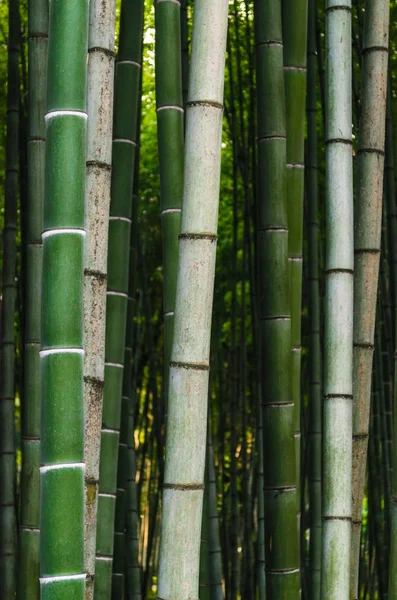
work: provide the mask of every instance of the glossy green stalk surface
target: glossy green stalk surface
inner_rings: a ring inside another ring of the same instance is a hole
[[[83,600],[85,596],[84,547],[84,414],[83,389],[83,284],[85,189],[86,115],[86,70],[88,19],[88,4],[75,0],[65,3],[60,0],[52,0],[50,7],[46,131],[43,254],[41,340],[40,364],[41,372],[41,423],[40,572],[41,600]]]
[[[179,236],[183,188],[184,126],[184,111],[182,93],[181,15],[181,4],[174,0],[156,0],[155,5],[155,20],[156,34],[155,51],[157,123],[160,175],[161,218],[163,241],[163,301],[164,323],[164,389],[168,394],[169,380],[169,365],[172,346],[178,261],[178,234]]]

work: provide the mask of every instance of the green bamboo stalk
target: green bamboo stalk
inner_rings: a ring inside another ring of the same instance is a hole
[[[388,252],[390,264],[390,280],[392,307],[392,314],[394,319],[392,323],[395,339],[395,318],[397,302],[397,236],[395,235],[397,220],[397,213],[395,200],[396,196],[394,169],[394,150],[393,131],[391,97],[391,79],[389,75],[388,84],[386,114],[385,169],[385,174],[387,213],[388,245]]]
[[[129,459],[128,455],[129,417],[130,404],[132,396],[131,384],[132,374],[133,322],[135,307],[136,254],[131,252],[131,245],[137,244],[137,230],[138,206],[132,195],[132,204],[130,215],[131,229],[127,252],[129,253],[127,322],[124,355],[124,368],[122,390],[119,450],[117,477],[117,493],[115,519],[113,576],[112,587],[112,597],[116,600],[122,597],[125,586],[125,576],[126,523],[127,509],[127,494]],[[120,37],[124,35],[129,46],[128,51],[128,58],[135,62],[134,67],[139,69],[138,74],[138,88],[134,102],[133,118],[135,119],[135,132],[134,136],[135,148],[134,160],[132,167],[134,175],[138,172],[135,168],[140,121],[142,62],[143,24],[144,16],[144,0],[136,0],[132,5],[128,13],[124,13],[124,21],[120,24],[127,29],[120,29]],[[118,61],[124,58],[119,54]],[[133,242],[131,235],[136,235]]]
[[[119,556],[124,556],[125,505],[127,469],[127,446],[124,429],[120,434],[120,424],[126,425],[128,421],[128,410],[121,419],[122,405],[122,389],[128,300],[129,260],[134,166],[137,128],[138,93],[140,80],[143,15],[141,0],[130,2],[124,1],[121,6],[119,48],[115,71],[115,89],[112,158],[112,169],[107,272],[108,276],[107,286],[105,350],[105,380],[102,421],[96,552],[96,581],[94,595],[95,600],[108,600],[116,591],[124,588],[124,560],[121,570]],[[112,578],[113,555],[115,551],[115,563]],[[119,460],[119,442],[121,451]]]
[[[126,348],[128,347],[127,336],[130,336],[131,357],[131,373],[129,386],[127,390],[128,404],[128,418],[127,445],[128,455],[126,525],[126,599],[131,600],[141,600],[141,566],[139,560],[139,519],[138,500],[136,480],[136,457],[134,431],[135,433],[136,390],[139,358],[138,353],[140,346],[140,326],[132,322],[136,312],[137,273],[138,257],[138,229],[139,195],[140,139],[142,74],[141,72],[137,132],[137,150],[134,168],[133,201],[130,246],[129,301],[128,329],[126,337]],[[142,311],[142,294],[140,294],[138,305],[138,316]],[[134,345],[138,350],[133,351]],[[131,332],[130,327],[135,327]]]
[[[258,600],[266,600],[265,559],[265,536],[264,521],[265,517],[264,496],[264,471],[263,448],[263,426],[262,422],[263,418],[260,401],[261,395],[261,389],[258,385],[258,416],[257,439],[256,441],[258,457],[257,486],[257,505],[258,515],[256,551],[256,577],[258,596]]]
[[[84,549],[84,469],[83,336],[83,285],[86,125],[86,68],[88,21],[88,5],[77,1],[66,4],[59,0],[53,0],[50,5],[46,131],[42,298],[41,347],[40,359],[41,377],[41,482],[40,515],[41,530],[40,547],[41,600],[82,600],[85,596]]]
[[[200,533],[203,495],[209,364],[209,355],[219,196],[224,71],[226,44],[228,0],[196,0],[195,7],[187,118],[183,210],[179,243],[179,258],[173,346],[170,373],[166,459],[163,492],[162,525],[158,587],[157,595],[165,600],[180,600],[198,597]]]
[[[391,540],[390,563],[391,567],[389,571],[389,583],[388,594],[389,600],[397,600],[397,573],[395,568],[397,557],[397,467],[396,469],[397,461],[397,378],[397,346],[394,356],[394,387],[393,410],[393,454],[392,459],[394,468],[392,473],[391,492]],[[390,168],[388,175],[389,178],[393,177],[393,172]],[[392,204],[394,205],[393,199],[388,200],[388,207]],[[389,153],[391,149],[388,144],[387,149]],[[397,331],[397,323],[395,323],[395,331]],[[396,320],[396,311],[394,317]],[[393,211],[395,215],[395,207]],[[391,218],[389,213],[388,218]]]
[[[321,356],[320,319],[319,262],[319,235],[317,157],[317,96],[316,92],[317,70],[316,31],[316,0],[309,0],[307,71],[307,113],[308,129],[306,175],[308,218],[309,257],[308,262],[309,296],[309,425],[307,442],[309,446],[310,460],[308,478],[310,513],[310,530],[309,583],[309,600],[319,600],[320,596],[321,572],[321,546],[322,524],[321,486],[322,474],[321,460],[322,448],[322,404],[321,400],[322,388]]]
[[[323,523],[321,596],[330,600],[347,600],[349,596],[350,556],[352,504],[351,494],[352,480],[352,437],[353,281],[354,258],[353,243],[352,145],[351,43],[351,3],[337,0],[327,0],[326,12],[327,30],[327,83],[326,168],[327,220],[325,323],[325,346],[323,458]]]
[[[163,306],[164,328],[164,375],[165,405],[167,405],[167,395],[169,387],[169,373],[173,334],[178,256],[178,238],[180,227],[183,186],[184,118],[182,87],[181,17],[181,6],[179,0],[156,0],[155,5],[156,49],[155,56],[157,123],[160,175],[161,218],[163,243]]]
[[[86,224],[87,238],[85,248],[84,271],[84,334],[85,346],[84,369],[85,437],[85,569],[87,573],[86,592],[86,600],[92,600],[94,595],[97,513],[98,505],[100,449],[104,379],[107,265],[107,250],[111,177],[113,109],[114,48],[115,2],[111,0],[107,2],[92,0],[90,4],[89,25],[87,91],[88,117],[86,167]]]
[[[208,426],[207,442],[208,446],[207,454],[208,472],[208,491],[209,497],[208,501],[209,505],[208,509],[209,515],[209,530],[210,588],[210,596],[211,600],[224,600],[222,584],[222,559],[220,542],[219,521],[217,506],[217,487],[212,437],[211,421],[209,419]]]
[[[373,357],[381,236],[386,104],[388,55],[389,0],[371,0],[366,2],[362,55],[362,92],[358,155],[358,190],[355,214],[354,336],[353,391],[354,398],[353,415],[353,460],[352,483],[352,528],[350,580],[350,598],[358,599],[359,559],[362,518],[361,516],[365,482],[371,390],[371,378]]]
[[[297,497],[294,434],[294,407],[290,390],[291,329],[288,256],[288,230],[286,184],[286,138],[281,1],[257,0],[255,4],[255,28],[257,71],[258,117],[258,208],[257,212],[258,296],[258,317],[260,330],[263,426],[263,457],[273,457],[264,470],[264,506],[266,589],[267,599],[284,598],[295,599],[299,598],[299,553],[296,520]]]
[[[203,499],[201,534],[200,553],[199,586],[199,600],[211,600],[210,573],[210,552],[209,541],[210,527],[209,504],[208,473],[208,441],[207,443],[207,452],[205,470],[205,485]]]
[[[287,147],[286,153],[287,169],[286,179],[287,184],[288,234],[288,253],[290,276],[291,316],[291,399],[294,404],[296,477],[297,493],[297,517],[298,537],[300,534],[301,504],[300,479],[301,429],[300,425],[301,409],[301,358],[302,354],[301,339],[302,289],[303,240],[304,163],[305,114],[306,106],[306,80],[308,0],[282,0],[282,14],[286,113]]]
[[[182,63],[182,86],[183,108],[185,109],[188,96],[189,63],[189,48],[188,25],[188,0],[181,0],[181,24],[180,28],[181,32],[181,41]],[[186,116],[186,110],[183,115]],[[185,119],[184,124],[185,126]]]
[[[0,346],[1,368],[0,397],[0,420],[1,424],[0,439],[0,576],[2,583],[2,593],[5,600],[10,600],[15,597],[17,562],[17,547],[15,483],[16,471],[14,409],[15,395],[14,375],[15,365],[15,345],[14,318],[16,295],[16,260],[17,206],[19,187],[19,141],[18,137],[19,125],[20,93],[19,68],[20,46],[20,31],[19,0],[10,0],[9,4],[8,25],[9,29],[8,36],[6,139],[6,152],[3,246],[1,335]]]
[[[41,298],[42,246],[45,158],[45,127],[47,54],[48,36],[48,2],[44,0],[30,5],[28,15],[28,45],[29,61],[28,84],[28,101],[29,111],[27,147],[28,167],[26,240],[25,336],[24,361],[24,390],[22,406],[22,460],[21,483],[21,510],[20,514],[18,596],[18,600],[38,600],[40,592],[39,579],[40,507],[40,368]]]

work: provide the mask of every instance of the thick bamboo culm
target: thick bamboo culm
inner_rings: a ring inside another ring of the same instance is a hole
[[[25,297],[26,301],[24,365],[24,390],[22,406],[22,457],[20,530],[19,539],[20,551],[19,563],[20,567],[17,588],[19,600],[39,600],[40,591],[39,578],[40,503],[40,380],[41,294],[43,212],[45,164],[45,134],[46,86],[49,5],[45,0],[29,5],[28,17],[28,54],[29,60],[28,83],[28,105],[29,109],[27,153],[28,163],[26,250],[26,280]]]
[[[184,120],[184,112],[182,92],[181,14],[181,6],[179,0],[156,0],[155,5],[155,15],[156,37],[155,48],[156,70],[156,97],[160,179],[161,218],[163,242],[163,302],[164,324],[164,401],[166,406],[169,386],[169,366],[172,346],[178,261],[178,238],[180,227],[183,186]]]
[[[355,233],[354,242],[355,264],[354,291],[354,327],[353,394],[354,398],[353,413],[353,459],[352,482],[352,527],[350,579],[350,600],[358,600],[360,542],[362,525],[362,504],[364,493],[367,457],[368,434],[370,411],[371,383],[378,284],[379,263],[381,240],[383,183],[388,57],[389,0],[372,0],[366,2],[363,39],[363,47],[361,109],[358,145],[358,190],[355,208]]]
[[[255,4],[255,39],[256,43],[258,111],[258,158],[257,243],[258,265],[257,282],[258,320],[260,329],[261,359],[260,367],[263,428],[263,457],[273,456],[272,464],[265,467],[263,472],[264,488],[265,568],[266,576],[266,596],[268,600],[284,597],[294,600],[299,598],[299,546],[296,517],[297,497],[294,431],[294,405],[292,401],[290,380],[291,352],[291,325],[288,253],[288,232],[286,170],[286,132],[281,3],[257,0]],[[279,454],[280,443],[284,451]]]
[[[1,424],[0,447],[0,576],[4,600],[11,600],[15,598],[17,563],[16,497],[15,491],[16,461],[14,410],[15,396],[15,344],[14,317],[16,296],[17,222],[17,209],[19,185],[19,139],[20,81],[19,75],[20,33],[19,0],[10,0],[8,18],[9,31],[8,44],[8,61],[7,65],[8,79],[6,127],[6,158],[5,173],[2,287],[0,352],[1,360],[0,403],[0,420]]]
[[[134,2],[123,2],[121,6],[119,48],[115,70],[114,113],[112,153],[112,167],[108,249],[105,351],[105,382],[103,402],[100,461],[96,551],[96,572],[94,596],[95,600],[109,600],[111,596],[124,587],[124,568],[120,569],[120,555],[123,563],[125,536],[125,519],[127,475],[127,444],[124,438],[120,439],[120,424],[128,422],[128,405],[124,407],[123,419],[121,419],[122,405],[122,390],[128,301],[129,259],[134,166],[136,142],[138,95],[140,77],[142,32],[142,0],[134,0]],[[116,557],[113,566],[113,553]]]
[[[354,264],[353,231],[352,146],[351,23],[351,3],[328,0],[326,10],[327,31],[326,48],[327,52],[326,157],[326,196],[327,212],[326,227],[327,235],[325,276],[326,280],[325,313],[324,399],[323,410],[323,517],[321,595],[328,600],[349,600],[349,592],[352,501],[351,497],[352,477],[352,422],[353,384],[352,380],[353,340],[353,282]]]
[[[88,5],[75,0],[66,4],[59,0],[53,0],[50,6],[47,95],[44,214],[42,300],[40,369],[41,373],[41,428],[40,568],[41,600],[83,600],[85,596],[84,549],[84,470],[83,335],[83,292],[86,124],[86,69],[88,22]]]
[[[165,600],[181,600],[198,597],[200,537],[205,461],[210,338],[218,216],[224,75],[228,8],[228,0],[198,0],[195,4],[192,49],[186,124],[185,172],[181,232],[179,239],[179,259],[174,330],[168,402],[168,423],[167,432],[158,587],[157,595]]]
[[[321,535],[322,525],[321,490],[322,468],[321,459],[322,439],[321,435],[322,425],[322,368],[320,303],[319,268],[319,237],[320,231],[318,211],[318,191],[317,130],[317,96],[316,92],[317,72],[316,41],[316,0],[309,0],[307,70],[307,114],[308,128],[306,170],[306,191],[308,219],[309,256],[308,263],[309,295],[309,420],[307,439],[309,447],[308,488],[309,494],[310,516],[309,573],[309,579],[308,583],[310,600],[320,600],[321,571]]]
[[[87,574],[86,591],[86,600],[92,600],[94,596],[96,541],[96,530],[98,503],[100,450],[104,377],[106,305],[108,233],[111,175],[113,110],[115,1],[91,0],[90,5],[89,24],[87,90],[88,119],[86,165],[86,229],[87,233],[84,264],[84,344],[85,348],[84,367],[85,443],[85,569]]]

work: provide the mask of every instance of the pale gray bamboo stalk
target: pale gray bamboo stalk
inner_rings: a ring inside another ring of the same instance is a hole
[[[85,346],[84,371],[85,439],[85,569],[87,574],[86,585],[86,600],[92,600],[94,592],[95,561],[100,449],[104,376],[107,270],[108,232],[111,174],[113,102],[115,8],[115,0],[90,0],[87,87],[88,118],[86,168],[86,226],[87,236],[85,248],[84,281],[84,332]]]
[[[353,336],[354,350],[353,375],[353,459],[352,482],[352,526],[350,584],[350,598],[356,600],[358,595],[361,526],[362,522],[362,504],[364,493],[367,457],[375,325],[381,239],[386,104],[388,56],[389,0],[367,0],[365,4],[365,15],[362,56],[362,90],[358,153],[358,178],[355,223],[354,330]]]
[[[353,277],[354,269],[353,228],[352,154],[351,29],[351,0],[327,0],[326,8],[327,96],[326,154],[327,236],[326,254],[325,337],[324,420],[323,442],[324,446],[322,568],[321,597],[328,600],[349,600],[349,591],[351,527],[352,435],[352,402],[353,386],[352,378],[353,344]]]
[[[187,108],[183,206],[182,210],[174,333],[170,372],[165,478],[163,489],[162,525],[159,570],[158,596],[164,600],[184,600],[188,598],[198,598],[200,539],[205,464],[210,338],[215,266],[219,196],[224,77],[228,8],[228,0],[196,0],[193,30],[192,54]]]

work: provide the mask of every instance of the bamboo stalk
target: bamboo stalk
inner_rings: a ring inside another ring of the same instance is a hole
[[[28,105],[29,111],[27,148],[28,164],[26,243],[25,335],[24,362],[24,392],[22,406],[22,461],[21,484],[21,510],[20,515],[18,596],[19,600],[38,600],[40,592],[39,577],[40,503],[40,373],[41,299],[42,246],[44,187],[45,147],[45,106],[48,34],[48,3],[44,1],[29,5],[28,19],[29,85]]]
[[[17,206],[19,187],[19,140],[18,136],[20,100],[19,61],[20,53],[20,21],[18,0],[10,0],[8,10],[8,52],[7,75],[6,152],[4,206],[3,252],[0,357],[1,355],[0,414],[1,429],[0,440],[0,575],[4,600],[10,600],[15,597],[17,562],[16,500],[15,493],[16,461],[14,412],[15,394],[14,374],[15,366],[15,345],[14,318],[16,294],[16,264]]]
[[[286,112],[287,146],[286,154],[287,168],[286,178],[287,184],[288,229],[288,253],[290,277],[291,312],[291,398],[294,404],[296,477],[297,493],[297,526],[300,533],[301,503],[300,479],[301,429],[300,425],[301,409],[301,358],[302,354],[301,339],[302,289],[303,238],[304,162],[305,115],[306,89],[307,18],[308,10],[308,0],[282,0],[282,12],[285,90]]]
[[[126,413],[121,419],[122,405],[122,391],[128,298],[129,264],[133,183],[137,125],[138,96],[140,76],[143,17],[141,0],[123,2],[121,6],[119,48],[115,71],[115,91],[112,154],[112,168],[107,271],[108,275],[107,286],[105,350],[105,381],[102,420],[96,552],[96,582],[94,594],[95,600],[106,600],[124,588],[124,560],[124,546],[125,508],[127,461],[127,446],[124,436],[125,430],[120,434],[120,425],[128,422],[128,404]],[[113,554],[115,554],[114,569],[112,577]]]
[[[179,258],[173,346],[171,361],[165,472],[163,490],[162,526],[160,554],[158,596],[166,600],[182,600],[188,597],[198,598],[198,588],[200,535],[204,476],[211,318],[214,280],[217,220],[218,214],[224,73],[228,4],[227,0],[196,0],[195,9],[187,118],[183,209],[179,245]]]
[[[97,513],[98,505],[100,448],[104,381],[106,301],[108,220],[110,200],[113,110],[114,46],[115,1],[105,2],[94,0],[90,4],[88,54],[87,92],[88,116],[86,168],[86,227],[87,235],[84,264],[84,333],[85,346],[84,369],[85,439],[85,568],[87,573],[86,600],[92,600],[94,595]]]
[[[352,432],[353,286],[354,259],[353,242],[352,146],[351,49],[351,3],[328,0],[326,10],[327,32],[327,106],[326,143],[327,245],[326,249],[325,346],[323,460],[323,528],[321,596],[331,600],[347,600],[349,596],[350,558],[352,502],[351,497],[352,475]]]
[[[83,282],[86,122],[86,69],[88,18],[88,5],[75,1],[65,4],[59,0],[54,0],[50,6],[46,135],[43,259],[41,343],[40,363],[41,373],[41,496],[40,513],[41,533],[40,552],[41,600],[83,600],[85,593],[84,552],[84,469],[83,338]]]
[[[310,600],[319,600],[320,596],[321,572],[321,540],[322,520],[321,491],[322,469],[321,463],[322,445],[322,405],[321,401],[322,389],[320,319],[319,260],[319,235],[317,157],[317,108],[316,80],[317,66],[316,37],[316,0],[309,0],[307,75],[307,114],[308,126],[306,180],[307,190],[309,250],[308,271],[309,289],[309,425],[307,442],[309,446],[310,460],[308,477],[310,521],[309,592]]]
[[[256,0],[255,6],[255,21],[258,109],[258,207],[257,211],[258,297],[258,318],[260,330],[263,427],[263,458],[271,456],[273,461],[264,468],[264,505],[266,596],[268,600],[283,597],[294,599],[299,597],[299,555],[296,516],[297,497],[294,434],[294,407],[290,390],[291,329],[288,254],[288,230],[286,184],[286,136],[281,9],[281,1]]]
[[[389,0],[366,1],[362,56],[362,93],[358,157],[358,194],[355,211],[354,339],[353,388],[354,401],[353,410],[353,461],[352,484],[352,535],[350,579],[350,598],[358,599],[359,557],[362,519],[361,517],[365,480],[371,389],[371,378],[373,357],[381,236],[386,104],[388,52]]]
[[[155,5],[156,49],[155,57],[157,124],[159,153],[161,216],[163,243],[163,294],[164,338],[164,377],[165,403],[167,407],[167,395],[169,387],[169,373],[173,334],[178,256],[178,238],[180,226],[183,186],[184,118],[182,90],[181,16],[181,6],[179,0],[156,0]]]

